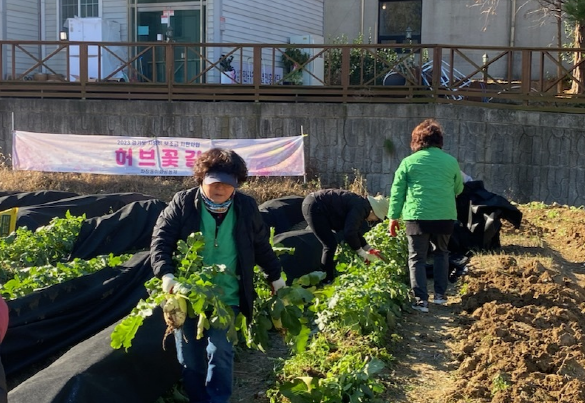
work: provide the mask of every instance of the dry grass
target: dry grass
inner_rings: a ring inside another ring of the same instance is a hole
[[[152,196],[166,202],[170,201],[175,193],[181,190],[195,186],[193,177],[156,177],[129,175],[104,175],[80,173],[62,173],[27,171],[15,171],[11,169],[12,164],[10,158],[0,152],[0,192],[13,193],[51,190],[72,192],[80,195],[122,193],[139,193]],[[322,188],[321,184],[319,179],[306,181],[301,177],[250,177],[241,190],[255,198],[259,204],[269,200],[285,196],[304,196],[311,192]],[[359,171],[355,170],[351,174],[346,175],[343,188],[363,196],[367,195],[367,181]]]
[[[241,190],[255,198],[259,204],[269,200],[285,196],[305,196],[311,192],[319,189],[320,185],[318,181],[313,181],[304,183],[302,178],[261,177],[254,177],[249,179],[247,183],[243,186]]]
[[[195,186],[193,177],[157,177],[126,175],[104,175],[80,173],[60,173],[29,171],[15,171],[11,169],[9,160],[0,153],[0,192],[10,193],[31,192],[46,190],[64,191],[76,193],[80,195],[120,193],[141,193],[167,202],[171,200],[174,194],[178,191]],[[269,200],[285,196],[304,196],[313,191],[321,189],[321,184],[319,180],[304,181],[302,177],[251,177],[241,190],[255,198],[259,204]],[[346,177],[344,188],[361,195],[367,195],[366,181],[360,173],[356,171]]]
[[[0,170],[0,189],[5,192],[31,192],[43,190],[54,190],[72,192],[82,195],[95,194],[124,193],[130,192],[146,194],[168,202],[177,191],[192,186],[193,182],[191,178],[181,178],[103,175],[67,173],[52,173],[4,170]]]
[[[159,177],[65,173],[52,173],[25,171],[14,171],[5,167],[0,167],[0,191],[9,193],[32,192],[43,190],[51,190],[72,192],[80,195],[122,193],[139,193],[149,195],[166,202],[170,201],[174,194],[183,189],[189,188],[195,185],[193,177]],[[319,182],[315,181],[304,183],[302,178],[261,178],[253,177],[242,187],[242,191],[254,197],[259,203],[279,197],[293,195],[302,196],[320,188]]]

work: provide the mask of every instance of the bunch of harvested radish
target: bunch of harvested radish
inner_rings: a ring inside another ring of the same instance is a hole
[[[181,328],[184,323],[187,316],[187,306],[186,297],[181,294],[170,294],[164,303],[163,308],[164,319],[167,326],[163,340],[163,348],[164,346],[164,339],[175,330]]]

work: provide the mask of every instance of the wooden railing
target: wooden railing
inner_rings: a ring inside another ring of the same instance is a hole
[[[13,97],[194,101],[316,102],[421,103],[454,103],[516,108],[578,112],[585,111],[585,85],[578,73],[582,63],[572,63],[580,49],[478,47],[435,45],[305,45],[270,44],[212,44],[165,42],[143,43],[100,42],[0,41],[0,97]],[[300,57],[292,51],[295,47],[308,56]],[[232,70],[224,70],[231,64]]]

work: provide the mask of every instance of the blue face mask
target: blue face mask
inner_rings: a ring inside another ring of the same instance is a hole
[[[235,190],[228,200],[220,204],[214,202],[206,196],[201,188],[201,195],[205,206],[210,212],[215,213],[226,213],[233,201],[233,197],[235,193]]]

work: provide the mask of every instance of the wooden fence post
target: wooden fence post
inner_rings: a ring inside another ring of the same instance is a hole
[[[80,77],[79,78],[81,86],[81,99],[86,99],[86,87],[88,80],[88,64],[89,66],[88,59],[89,56],[88,51],[88,45],[85,43],[79,45],[79,73]]]
[[[342,97],[344,100],[344,102],[347,102],[349,89],[350,79],[350,48],[345,45],[342,49],[341,77],[342,91]]]
[[[432,88],[433,98],[436,104],[437,103],[438,93],[438,89],[441,83],[442,71],[442,48],[438,46],[433,46],[433,57],[432,80]]]
[[[168,95],[168,101],[172,101],[173,97],[172,96],[173,92],[174,72],[174,46],[168,41],[165,46],[165,77],[167,81]]]
[[[522,58],[521,87],[521,91],[523,95],[529,95],[531,86],[531,71],[532,55],[532,51],[524,49],[521,54],[522,54]],[[529,104],[529,100],[527,99],[523,101],[524,106]]]
[[[255,45],[253,49],[253,74],[254,96],[254,101],[259,103],[260,97],[259,93],[262,80],[262,47],[259,45]]]

